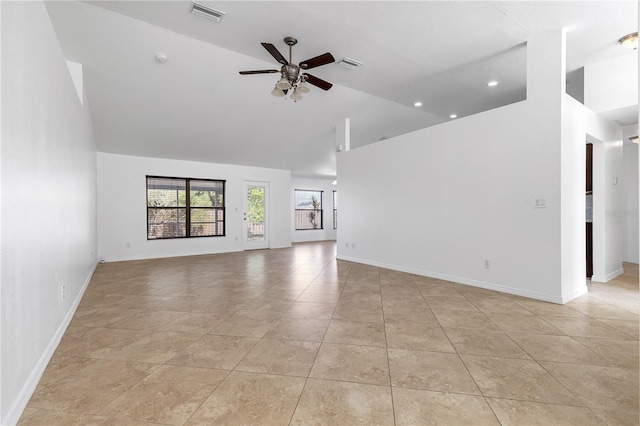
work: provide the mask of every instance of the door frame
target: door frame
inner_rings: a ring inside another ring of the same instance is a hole
[[[242,182],[242,213],[241,230],[243,250],[270,249],[270,181],[247,180],[243,179]],[[265,239],[261,241],[255,242],[248,241],[247,237],[246,220],[246,216],[248,211],[247,198],[247,191],[249,186],[264,186],[265,190],[265,211],[264,213]]]

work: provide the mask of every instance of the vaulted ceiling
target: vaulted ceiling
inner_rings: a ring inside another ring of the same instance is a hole
[[[66,58],[84,65],[86,89],[99,151],[114,153],[289,169],[297,176],[335,176],[335,126],[347,117],[351,118],[352,146],[356,147],[449,120],[452,113],[462,117],[525,99],[526,95],[526,41],[535,35],[568,26],[567,47],[568,72],[604,60],[635,53],[619,47],[618,38],[637,29],[637,1],[597,1],[326,1],[202,1],[209,6],[227,13],[220,23],[191,14],[192,1],[50,1],[46,3]],[[286,56],[285,36],[294,36],[300,41],[293,49],[294,63],[328,51],[338,60],[347,56],[364,64],[352,70],[335,63],[314,69],[313,74],[335,84],[328,93],[313,87],[300,103],[269,96],[279,74],[240,76],[238,70],[280,68],[259,42],[273,43]],[[165,54],[169,60],[163,65],[154,61],[157,53]],[[491,79],[500,82],[495,88],[486,86]]]

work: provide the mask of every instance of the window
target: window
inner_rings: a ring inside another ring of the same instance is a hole
[[[221,180],[211,180],[147,176],[147,236],[149,240],[158,239],[221,236],[225,236],[225,210],[224,203],[225,181]]]
[[[333,229],[337,229],[337,191],[335,190],[333,190]]]
[[[295,190],[295,230],[319,229],[323,229],[323,221],[322,198],[323,191],[305,190]]]

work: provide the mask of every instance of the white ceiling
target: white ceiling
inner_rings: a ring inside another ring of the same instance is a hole
[[[84,65],[86,87],[99,151],[106,152],[288,169],[299,176],[335,176],[335,126],[346,117],[352,118],[352,146],[360,146],[448,120],[452,112],[461,117],[525,99],[526,41],[535,35],[563,27],[571,28],[567,38],[568,70],[634,52],[621,48],[616,39],[637,29],[638,1],[494,1],[341,1],[323,2],[301,1],[207,1],[201,2],[227,13],[220,24],[191,14],[191,1],[111,1],[103,2],[47,1],[47,6],[66,58]],[[338,60],[346,56],[364,63],[353,71],[332,63],[309,72],[335,84],[328,93],[315,88],[298,103],[269,96],[278,74],[240,76],[237,71],[280,68],[259,42],[271,42],[288,57],[284,36],[294,36],[300,41],[293,49],[294,63],[330,51]],[[153,58],[160,52],[169,56],[167,64],[157,64]],[[498,87],[488,88],[486,82],[493,79],[500,81]],[[412,106],[417,100],[424,104],[419,109]]]

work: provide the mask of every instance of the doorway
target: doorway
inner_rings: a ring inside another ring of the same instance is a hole
[[[593,272],[593,144],[587,142],[586,147],[586,193],[585,206],[586,228],[586,277],[591,279]]]
[[[269,182],[244,181],[243,222],[243,250],[266,249],[270,247],[269,240],[268,217],[269,207]]]

